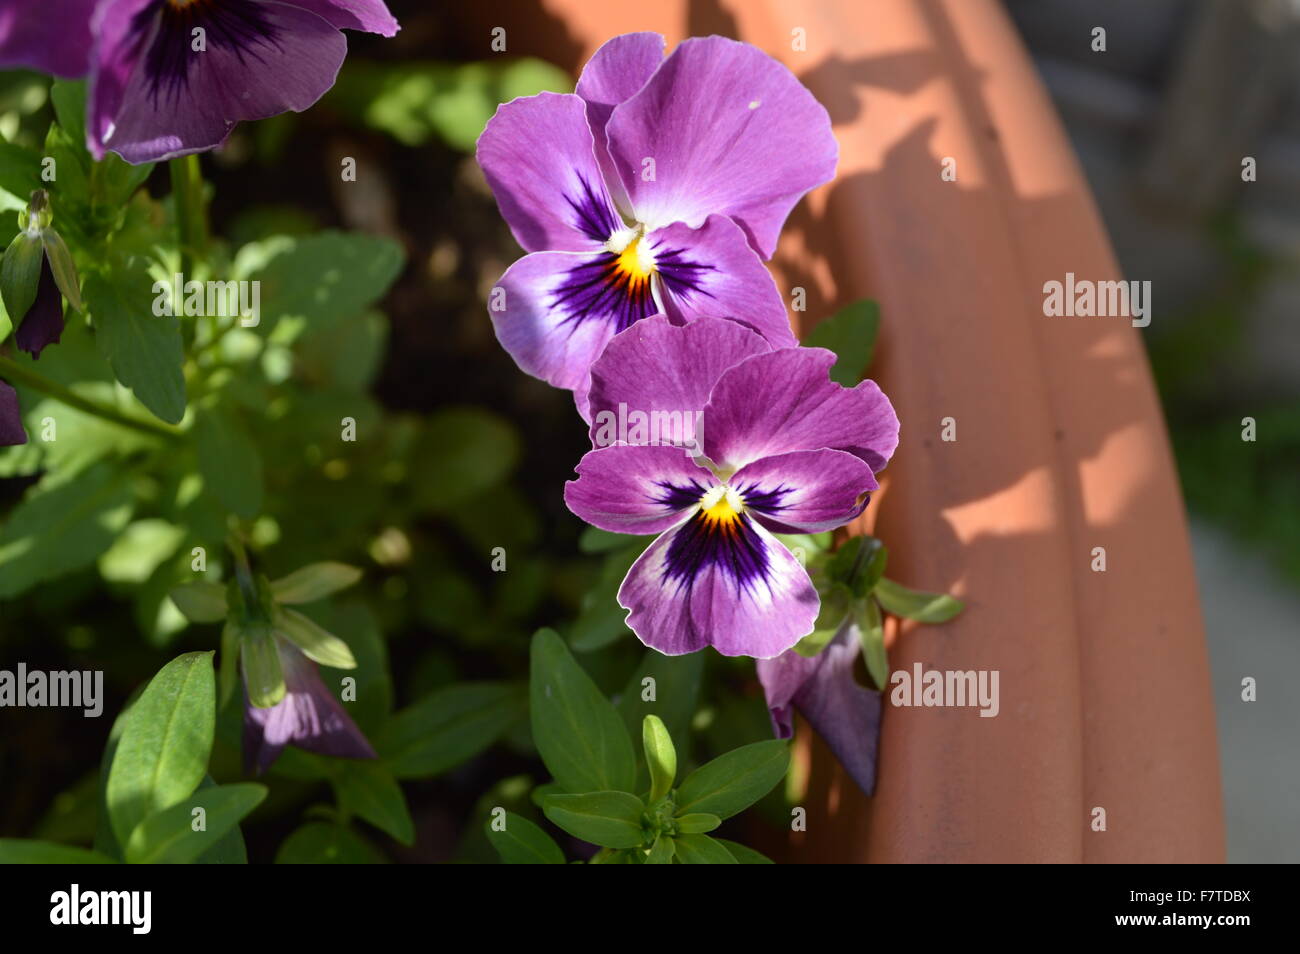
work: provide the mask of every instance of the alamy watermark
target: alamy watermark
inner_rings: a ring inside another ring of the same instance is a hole
[[[897,707],[978,707],[980,717],[996,717],[1000,710],[1000,670],[924,670],[921,662],[913,663],[912,670],[899,669],[892,673],[889,680],[893,688],[890,692],[890,703]]]
[[[629,409],[626,403],[620,403],[615,410],[603,409],[594,414],[592,420],[592,445],[597,448],[619,445],[680,447],[691,456],[699,456],[703,451],[703,411]]]
[[[20,662],[15,671],[0,670],[0,707],[57,707],[82,708],[84,717],[91,718],[101,716],[103,709],[103,671],[56,671],[28,670],[26,664]]]
[[[154,282],[152,289],[154,294],[153,314],[158,317],[239,317],[242,327],[256,327],[260,321],[260,281],[212,281],[185,280],[183,273],[174,273],[170,282],[162,280]]]
[[[1075,278],[1074,272],[1067,272],[1064,282],[1053,280],[1045,282],[1043,286],[1044,299],[1043,312],[1046,316],[1094,317],[1129,317],[1134,327],[1147,327],[1151,320],[1151,281],[1097,281]]]

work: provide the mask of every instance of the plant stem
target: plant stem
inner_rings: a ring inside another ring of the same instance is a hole
[[[57,400],[66,405],[119,425],[152,435],[175,441],[182,432],[160,422],[130,416],[114,408],[77,394],[65,386],[38,373],[6,356],[0,355],[0,378],[31,388]]]
[[[202,257],[206,250],[208,230],[202,175],[197,154],[191,154],[170,160],[168,166],[171,179],[173,201],[177,221],[179,246],[181,253],[181,270],[187,280],[191,279],[195,260]]]

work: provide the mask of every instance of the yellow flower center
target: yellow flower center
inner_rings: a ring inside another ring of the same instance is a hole
[[[710,489],[700,500],[701,513],[704,519],[712,524],[728,525],[736,522],[744,511],[745,507],[743,499],[736,491],[727,486],[723,485]]]

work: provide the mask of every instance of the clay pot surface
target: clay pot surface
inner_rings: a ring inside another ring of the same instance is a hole
[[[787,64],[830,111],[841,151],[837,178],[799,204],[773,261],[781,288],[805,287],[812,321],[862,296],[879,301],[884,321],[872,373],[893,400],[902,422],[902,441],[864,520],[890,546],[889,576],[917,588],[954,592],[968,602],[965,614],[943,627],[891,627],[893,669],[998,670],[1001,711],[983,719],[976,708],[885,708],[877,796],[862,797],[821,745],[801,732],[800,749],[812,757],[806,832],[791,834],[782,854],[798,861],[1107,862],[1216,862],[1225,856],[1215,728],[1204,639],[1183,508],[1159,406],[1137,329],[1125,318],[1046,317],[1044,282],[1123,278],[1069,143],[1014,28],[993,0],[674,2],[545,0],[530,26],[516,6],[487,5],[483,17],[511,28],[512,52],[538,53],[576,69],[606,38],[633,30],[661,31],[672,45],[689,35],[718,33],[751,42]],[[955,422],[956,441],[940,439],[945,418]],[[956,181],[941,177],[945,157],[955,161]],[[1098,547],[1105,549],[1105,572],[1092,569]],[[1105,831],[1093,830],[1098,808],[1104,811]]]

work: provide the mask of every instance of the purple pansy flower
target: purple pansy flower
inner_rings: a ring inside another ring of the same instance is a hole
[[[704,315],[737,319],[777,346],[795,345],[782,299],[760,257],[770,257],[786,215],[806,192],[832,178],[838,152],[826,111],[784,66],[754,47],[717,36],[688,39],[663,59],[664,38],[654,33],[632,33],[609,40],[587,62],[573,95],[543,93],[501,106],[479,139],[477,157],[515,238],[527,254],[508,269],[489,308],[499,340],[525,372],[572,391],[584,415],[590,367],[612,337],[638,321],[661,313],[677,325]]]
[[[845,620],[834,637],[817,656],[809,658],[791,650],[773,659],[761,659],[756,662],[757,673],[765,693],[775,735],[782,740],[792,738],[794,726],[793,712],[797,709],[827,743],[843,767],[867,795],[874,792],[879,727],[882,704],[881,694],[858,684],[852,671],[860,653],[860,629],[851,616]]]
[[[45,346],[59,342],[64,326],[63,298],[48,260],[43,254],[35,299],[14,332],[16,346],[38,359]]]
[[[27,435],[23,426],[17,391],[6,382],[0,379],[0,447],[19,445],[27,443]]]
[[[4,0],[0,0],[0,69],[19,65],[64,77],[80,77],[88,71],[91,45],[90,19],[97,0]]]
[[[382,0],[100,0],[90,25],[95,41],[91,59],[87,145],[97,159],[111,149],[133,164],[154,161],[215,148],[224,142],[236,122],[307,109],[332,86],[348,49],[342,28],[393,36],[399,27]]]
[[[592,369],[592,414],[621,406],[651,412],[673,408],[702,423],[701,458],[691,459],[680,447],[621,444],[589,451],[577,466],[578,479],[565,485],[569,509],[592,525],[612,532],[660,535],[633,565],[618,592],[619,604],[630,611],[627,624],[646,645],[673,656],[711,645],[723,654],[771,658],[787,650],[813,629],[820,601],[805,569],[772,532],[821,532],[839,527],[858,516],[897,443],[899,424],[890,402],[872,381],[847,389],[828,380],[835,354],[815,347],[771,349],[758,335],[731,321],[705,318],[677,327],[662,316],[648,319],[613,340]]]
[[[324,755],[360,759],[377,757],[376,753],[336,696],[321,679],[317,666],[292,644],[276,634],[274,638],[285,684],[285,695],[279,703],[268,708],[255,707],[245,696],[244,721],[244,761],[249,770],[264,771],[274,762],[285,745],[292,744],[305,750]]]

